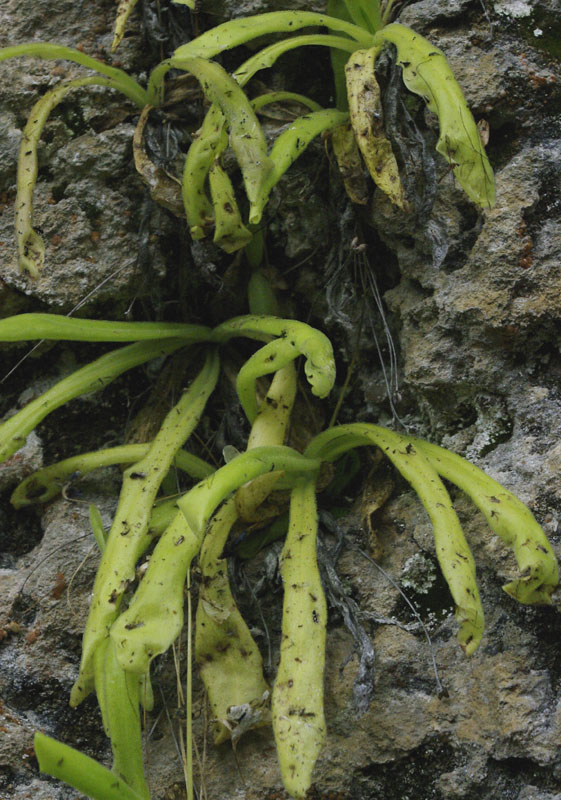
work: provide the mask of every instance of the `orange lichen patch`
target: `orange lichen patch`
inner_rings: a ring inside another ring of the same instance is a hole
[[[50,597],[54,599],[59,599],[63,592],[66,588],[67,584],[64,573],[60,572],[57,572],[56,579],[55,583],[50,593]]]
[[[519,258],[519,265],[524,269],[530,268],[533,264],[533,249],[534,243],[527,231],[527,226],[525,221],[521,220],[516,229],[517,234],[521,240],[521,252]]]
[[[25,639],[28,644],[34,644],[40,635],[40,628],[37,624],[37,626],[31,630],[26,634]]]
[[[544,73],[543,71],[540,73],[536,72],[533,65],[528,63],[527,57],[525,53],[520,54],[520,61],[524,70],[526,73],[534,89],[538,89],[549,84],[555,83],[556,81],[555,75],[551,72]]]
[[[0,628],[0,641],[4,640],[11,634],[20,633],[22,629],[20,624],[14,621],[9,621]]]

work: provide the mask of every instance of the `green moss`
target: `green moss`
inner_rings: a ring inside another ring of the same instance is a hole
[[[516,22],[517,33],[535,49],[548,55],[561,60],[561,38],[559,35],[559,23],[557,15],[542,8],[537,7],[533,12],[532,15]],[[535,31],[541,31],[540,35],[536,35]]]

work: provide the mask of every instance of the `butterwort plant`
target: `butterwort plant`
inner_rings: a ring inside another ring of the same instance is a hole
[[[317,135],[332,131],[334,151],[344,174],[349,161],[361,157],[375,183],[397,207],[408,208],[395,156],[385,131],[380,89],[376,76],[376,59],[386,48],[394,49],[405,87],[420,97],[438,118],[439,132],[436,150],[447,160],[460,185],[480,208],[490,208],[495,202],[493,173],[471,112],[442,51],[408,27],[390,22],[391,2],[382,7],[378,0],[330,0],[327,14],[304,11],[278,11],[237,19],[216,26],[183,46],[152,70],[146,89],[123,71],[96,61],[79,51],[45,42],[0,49],[0,60],[22,56],[70,60],[99,74],[63,83],[37,101],[24,131],[18,165],[16,209],[16,231],[20,268],[37,278],[45,260],[45,243],[32,225],[32,195],[37,173],[37,142],[51,111],[71,91],[96,84],[119,91],[139,107],[161,106],[165,98],[165,76],[171,68],[191,73],[199,82],[210,106],[187,153],[182,182],[182,196],[191,237],[200,239],[213,230],[216,243],[229,253],[246,247],[261,220],[271,192],[288,169]],[[303,46],[324,46],[331,50],[337,108],[322,108],[311,98],[288,92],[269,92],[250,101],[242,89],[260,70],[272,68],[281,55]],[[295,119],[268,147],[256,112],[266,104],[294,100],[308,108],[307,113]],[[271,34],[282,36],[273,44],[265,46],[229,74],[213,59],[223,52]],[[248,206],[247,219],[242,214],[232,182],[223,165],[222,156],[229,146],[239,165]],[[326,28],[328,33],[293,33],[308,28]],[[122,4],[123,14],[130,12],[133,3]],[[346,182],[348,193],[354,198],[352,182]],[[192,0],[176,0],[192,7]]]
[[[197,77],[209,107],[186,155],[181,192],[192,238],[209,235],[228,253],[243,249],[254,270],[248,285],[249,313],[216,325],[78,320],[47,314],[26,314],[0,320],[0,341],[54,340],[115,342],[121,346],[77,370],[0,424],[0,460],[8,459],[22,447],[28,434],[53,410],[83,394],[104,388],[122,373],[158,357],[179,353],[191,367],[191,380],[150,441],[79,454],[29,476],[12,494],[15,507],[52,500],[68,476],[116,463],[125,465],[117,510],[107,533],[94,506],[89,515],[101,555],[84,634],[80,669],[69,699],[73,707],[95,691],[114,758],[111,771],[39,732],[35,740],[40,768],[98,800],[148,800],[150,795],[142,755],[141,708],[151,709],[150,669],[153,660],[170,649],[183,627],[185,592],[196,560],[201,584],[195,622],[195,656],[209,698],[216,742],[237,741],[245,730],[272,723],[283,783],[292,797],[304,798],[326,735],[323,693],[327,608],[316,555],[318,528],[317,497],[324,463],[334,463],[358,447],[377,446],[413,488],[432,522],[438,561],[455,603],[459,645],[468,656],[478,648],[484,629],[484,613],[476,582],[474,561],[443,479],[463,490],[484,515],[491,529],[513,549],[520,573],[502,588],[520,603],[549,603],[558,581],[558,565],[545,535],[525,505],[474,465],[436,445],[365,422],[334,426],[312,437],[302,453],[290,445],[289,434],[298,387],[296,364],[302,358],[309,390],[319,399],[327,398],[335,383],[335,361],[330,339],[310,325],[276,315],[273,293],[258,269],[262,252],[259,227],[272,189],[316,135],[330,131],[339,163],[360,157],[377,186],[398,207],[407,212],[408,201],[396,158],[384,127],[382,93],[375,73],[379,56],[390,49],[407,90],[419,96],[439,119],[438,152],[448,161],[460,185],[480,208],[490,208],[495,201],[493,175],[474,121],[443,53],[409,28],[390,21],[392,1],[331,0],[327,14],[303,11],[273,12],[223,23],[183,45],[153,70],[145,88],[121,70],[101,64],[78,51],[48,43],[1,49],[0,60],[25,55],[74,61],[98,74],[62,83],[36,103],[24,132],[18,167],[16,230],[21,267],[36,278],[44,264],[45,246],[32,224],[32,193],[37,174],[37,144],[50,111],[71,91],[98,84],[121,92],[140,109],[163,105],[166,73],[175,68]],[[279,488],[289,493],[289,508],[280,568],[284,591],[280,662],[273,686],[265,679],[260,651],[233,598],[223,550],[235,526],[265,522],[270,492]],[[217,467],[185,450],[215,390],[227,347],[239,336],[259,344],[237,372],[236,394],[251,430],[245,451],[231,454]],[[296,47],[320,45],[330,49],[337,107],[321,108],[312,98],[289,92],[268,92],[250,100],[243,90],[253,76]],[[257,112],[268,103],[294,101],[307,109],[268,145]],[[213,59],[228,50],[274,33],[276,41],[259,49],[230,74]],[[175,498],[163,499],[162,489],[175,466],[188,474],[196,484]],[[223,157],[229,147],[238,163],[246,202],[240,200]],[[134,3],[120,4],[116,43]],[[150,560],[140,578],[135,567],[150,549]],[[188,772],[188,796],[193,797],[192,774]]]
[[[491,529],[513,549],[520,573],[503,588],[521,603],[549,603],[558,581],[558,567],[549,542],[526,506],[478,468],[441,447],[364,422],[332,427],[313,437],[302,454],[285,444],[297,389],[296,359],[303,355],[310,389],[319,398],[327,397],[335,381],[335,367],[331,342],[319,331],[298,321],[254,314],[231,319],[212,329],[204,326],[77,320],[42,314],[26,314],[0,321],[0,341],[24,341],[38,339],[133,342],[79,369],[0,425],[0,442],[4,459],[22,446],[29,431],[53,409],[87,391],[102,388],[124,370],[183,347],[195,374],[150,443],[112,448],[76,456],[31,475],[12,494],[16,507],[52,498],[69,470],[84,472],[112,463],[128,464],[112,526],[107,534],[94,507],[91,511],[92,528],[102,552],[84,635],[80,671],[70,696],[74,706],[95,690],[114,755],[112,772],[98,764],[89,771],[90,759],[39,733],[36,742],[40,768],[96,798],[150,798],[143,767],[140,706],[151,709],[150,667],[153,660],[171,648],[183,625],[184,592],[194,560],[198,558],[202,584],[196,616],[195,653],[211,705],[217,743],[230,737],[234,743],[246,729],[272,723],[284,785],[293,797],[304,798],[326,735],[323,696],[327,611],[316,555],[318,525],[317,488],[323,462],[334,463],[349,451],[362,446],[378,446],[417,493],[432,523],[438,560],[456,607],[459,643],[468,656],[476,650],[484,631],[484,614],[476,582],[474,561],[442,478],[461,488],[484,514]],[[281,486],[290,492],[289,520],[280,565],[284,588],[281,657],[275,682],[271,688],[264,676],[260,651],[232,596],[222,551],[234,525],[254,520],[271,489]],[[184,450],[216,386],[221,362],[221,346],[240,336],[262,344],[240,369],[236,383],[239,401],[252,427],[247,448],[217,469]],[[174,463],[199,482],[176,499],[158,504],[158,492]],[[138,560],[155,544],[142,580],[135,578]],[[267,394],[259,400],[257,380],[273,375]],[[122,358],[131,347],[138,356]]]

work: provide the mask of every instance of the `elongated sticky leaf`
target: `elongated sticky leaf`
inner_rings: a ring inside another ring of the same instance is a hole
[[[108,769],[91,758],[76,750],[37,731],[34,737],[34,747],[41,772],[63,781],[94,800],[145,800],[142,796],[133,791],[125,782]]]
[[[269,155],[273,167],[263,184],[255,203],[255,207],[260,217],[269,198],[270,192],[287,170],[304,151],[315,137],[324,132],[328,132],[346,122],[348,118],[348,113],[332,109],[317,110],[296,119],[276,138]]]
[[[114,80],[120,90],[140,108],[144,107],[148,100],[147,92],[132,78],[123,70],[107,65],[75,49],[55,44],[30,42],[26,44],[17,45],[0,49],[0,62],[14,57],[33,57],[51,60],[69,60],[110,78]]]
[[[160,339],[183,338],[185,343],[209,341],[211,334],[211,329],[205,326],[187,323],[125,322],[102,320],[91,320],[44,313],[25,313],[0,320],[0,342],[30,341],[39,339],[94,342],[130,342]]]
[[[332,461],[354,447],[369,444],[376,444],[412,486],[426,510],[432,523],[437,557],[442,571],[456,605],[456,616],[460,624],[458,639],[461,646],[468,655],[474,652],[480,642],[484,627],[483,611],[476,582],[474,561],[450,498],[435,469],[429,462],[420,449],[415,448],[407,437],[372,424],[355,423],[331,428],[315,437],[305,451],[306,455]]]
[[[304,95],[292,92],[284,91],[276,91],[263,94],[256,97],[251,100],[252,107],[257,111],[270,104],[286,102],[294,102],[308,107],[310,111],[319,111],[322,107],[316,102]]]
[[[345,123],[332,131],[331,142],[333,150],[341,176],[343,180],[346,192],[352,202],[363,205],[367,204],[369,197],[368,186],[363,161],[351,123]]]
[[[93,688],[95,654],[100,644],[106,637],[110,627],[118,613],[120,602],[129,582],[134,579],[136,562],[150,543],[148,529],[151,510],[162,481],[169,470],[175,455],[197,425],[218,378],[219,364],[216,353],[211,351],[207,356],[204,366],[177,403],[169,412],[145,456],[126,470],[118,506],[96,577],[92,601],[84,634],[80,672],[71,694],[71,705],[78,705]]]
[[[179,47],[174,53],[170,61],[172,66],[181,67],[181,61],[186,58],[199,57],[209,59],[220,53],[262,36],[274,33],[290,33],[305,27],[323,27],[343,33],[364,46],[372,46],[372,35],[356,25],[324,14],[304,11],[278,11],[230,20],[209,30],[190,42]]]
[[[246,193],[252,207],[272,166],[268,158],[265,137],[250,102],[236,81],[231,78],[225,70],[217,64],[200,58],[181,59],[176,66],[193,74],[199,81],[205,95],[210,102],[218,105],[225,118],[229,131],[231,145],[241,169]],[[249,222],[258,222],[259,218],[255,218],[255,213],[250,210]]]
[[[139,0],[120,0],[117,10],[114,29],[114,35],[111,47],[111,52],[114,52],[118,47],[123,38],[125,31],[127,21],[138,1]]]
[[[17,509],[31,504],[44,503],[61,493],[65,484],[75,476],[82,476],[96,469],[117,464],[121,465],[139,462],[149,451],[151,444],[129,444],[81,454],[64,460],[35,472],[20,483],[11,495],[10,502]],[[179,450],[174,457],[173,465],[198,480],[212,473],[214,469],[203,460],[184,450]]]
[[[367,31],[373,33],[382,27],[382,23],[380,9],[380,4],[379,0],[344,0],[344,4],[347,10],[349,16],[353,23]],[[332,5],[330,5],[329,10],[331,14]]]
[[[114,643],[108,636],[100,645],[95,655],[95,687],[106,735],[110,738],[113,755],[112,771],[117,776],[123,779],[129,787],[145,800],[151,800],[144,773],[140,716],[140,681],[138,675],[125,672],[116,659]]]
[[[359,147],[369,172],[376,185],[387,195],[392,202],[400,208],[404,208],[404,197],[397,163],[391,145],[384,132],[380,90],[375,73],[375,61],[380,49],[375,47],[368,50],[357,50],[350,57],[345,68],[350,118],[352,127]]]
[[[205,186],[208,174],[213,163],[228,146],[228,138],[225,126],[225,118],[218,104],[212,104],[205,117],[202,126],[195,136],[186,156],[182,180],[182,195],[187,221],[192,238],[196,240],[203,238],[210,230],[214,222],[214,210],[206,192]]]
[[[219,504],[241,485],[267,472],[284,471],[296,476],[304,474],[316,475],[320,465],[319,460],[307,458],[288,447],[261,447],[239,455],[208,478],[202,481],[176,502],[180,510],[155,547],[145,574],[126,611],[115,620],[110,633],[115,642],[117,657],[124,669],[145,674],[152,659],[169,648],[179,633],[183,623],[183,595],[185,579],[193,559],[199,552],[206,526]]]
[[[44,264],[45,246],[41,236],[32,228],[32,198],[38,170],[37,149],[41,134],[52,110],[74,89],[94,85],[99,85],[120,90],[127,94],[128,84],[111,77],[91,76],[63,83],[47,93],[33,106],[27,123],[23,131],[18,160],[16,207],[16,236],[20,271],[27,271],[32,277],[37,278]]]
[[[319,397],[326,397],[332,389],[335,378],[335,364],[331,342],[324,334],[308,325],[297,321],[273,317],[249,315],[231,319],[214,329],[213,336],[218,344],[236,336],[243,336],[268,343],[253,355],[242,367],[237,377],[237,388],[240,401],[249,420],[253,423],[258,413],[255,390],[256,380],[261,376],[270,374],[285,366],[301,354],[305,356],[305,373],[314,394]],[[273,337],[279,337],[272,341],[268,341]]]
[[[285,444],[297,389],[297,375],[294,362],[290,361],[284,368],[277,370],[265,397],[260,406],[249,436],[247,446],[248,451],[258,447]],[[262,513],[260,507],[270,493],[280,477],[278,474],[263,475],[239,488],[236,494],[236,505],[240,519],[245,522],[260,521]]]
[[[471,199],[482,208],[491,208],[495,203],[495,190],[493,173],[474,120],[461,90],[442,51],[406,26],[395,23],[385,27],[375,35],[376,44],[388,42],[397,47],[397,62],[403,71],[403,80],[408,89],[423,98],[431,111],[438,115],[440,130],[437,149],[452,166],[457,180]]]
[[[191,235],[195,239],[203,238],[211,229],[215,218],[213,207],[207,195],[205,185],[212,164],[224,151],[229,143],[225,128],[227,122],[218,104],[213,104],[208,110],[202,125],[195,137],[188,151],[185,163],[182,182],[182,193],[186,216]],[[316,34],[295,37],[278,42],[265,48],[242,64],[233,74],[234,79],[242,88],[259,70],[270,68],[280,56],[292,49],[309,45],[319,45],[339,48],[350,53],[359,46],[353,40],[335,36]],[[156,92],[154,84],[158,74],[155,70],[151,78],[151,91]],[[251,103],[254,108],[259,108],[259,97]]]
[[[154,358],[171,353],[185,344],[184,340],[169,339],[161,341],[150,341],[133,344],[104,355],[60,381],[55,385],[0,425],[0,464],[24,445],[26,436],[52,411],[69,401],[83,394],[100,390],[122,373]]]
[[[281,657],[272,697],[273,727],[283,782],[291,797],[304,798],[311,783],[312,771],[325,739],[325,725],[323,695],[327,609],[316,556],[316,546],[318,523],[315,494],[316,488],[315,479],[308,477],[298,481],[291,494],[289,527],[280,562],[284,591],[282,626]]]
[[[419,447],[440,475],[453,483],[468,495],[486,518],[491,529],[513,549],[520,572],[520,577],[502,587],[505,591],[519,602],[529,604],[551,604],[551,595],[558,585],[558,568],[557,561],[547,537],[527,507],[510,492],[476,466],[450,451],[424,441],[414,439],[414,446]]]
[[[209,182],[211,197],[215,215],[215,225],[214,242],[227,253],[232,253],[246,246],[251,239],[251,233],[243,223],[241,215],[235,196],[232,184],[227,174],[216,160],[209,171]]]
[[[259,703],[269,688],[263,676],[261,655],[248,627],[242,617],[232,594],[228,577],[227,561],[221,557],[229,533],[237,518],[236,503],[232,497],[220,508],[211,521],[203,543],[199,559],[201,579],[196,616],[195,654],[215,722],[215,745],[232,737],[231,728],[226,724],[230,707],[246,705],[252,707]],[[265,712],[253,719],[250,727],[257,727],[266,723],[270,715]]]

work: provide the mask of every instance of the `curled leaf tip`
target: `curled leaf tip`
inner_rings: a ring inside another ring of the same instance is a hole
[[[495,203],[495,189],[493,173],[475,122],[462,92],[442,51],[404,25],[394,23],[384,28],[375,35],[376,45],[387,41],[397,48],[397,63],[402,69],[403,81],[409,90],[423,98],[429,109],[438,116],[440,131],[436,149],[449,163],[457,180],[471,200],[482,208],[491,208]]]
[[[557,587],[557,581],[546,581],[539,575],[533,574],[526,577],[521,577],[502,586],[503,590],[520,603],[531,605],[551,605],[552,601],[551,596]]]
[[[535,522],[535,526],[529,527],[527,537],[523,543],[517,547],[516,553],[519,565],[525,567],[522,571],[520,577],[504,585],[503,590],[517,601],[529,605],[552,605],[551,596],[558,584],[558,568],[555,556],[548,541],[542,534],[540,527]]]

